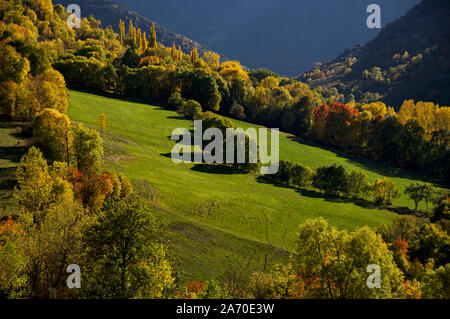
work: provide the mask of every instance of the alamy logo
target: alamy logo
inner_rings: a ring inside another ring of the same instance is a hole
[[[367,279],[366,283],[368,288],[371,289],[375,288],[380,289],[381,287],[381,271],[380,266],[379,266],[375,264],[372,264],[368,266],[366,271],[371,274]]]
[[[71,13],[67,19],[66,23],[69,28],[81,28],[81,9],[79,5],[75,4],[70,4],[67,8],[67,13]]]
[[[367,8],[367,13],[371,13],[367,19],[366,23],[368,28],[372,29],[377,28],[377,29],[381,28],[381,8],[379,5],[375,4],[370,4]]]
[[[81,288],[81,270],[79,265],[75,264],[72,264],[67,267],[67,273],[71,273],[68,277],[66,281],[67,287],[70,289],[77,288],[77,289]]]
[[[261,169],[261,174],[277,174],[279,167],[279,129],[274,128],[270,130],[271,141],[270,142],[270,156],[268,153],[268,129],[260,127],[258,135],[256,129],[252,128],[245,130],[241,128],[226,128],[225,139],[220,128],[209,128],[203,131],[203,124],[201,120],[196,120],[194,123],[194,143],[192,143],[192,136],[190,131],[185,128],[178,128],[172,131],[171,139],[178,142],[173,148],[171,153],[172,161],[178,164],[183,162],[188,163],[196,163],[221,164],[225,163],[230,164],[236,163],[243,164],[249,163],[255,165],[258,161],[262,164]],[[203,148],[203,142],[210,141],[207,145]]]

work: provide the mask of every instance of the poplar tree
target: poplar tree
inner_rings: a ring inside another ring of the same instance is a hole
[[[155,27],[153,22],[152,25],[150,33],[149,43],[151,48],[157,48],[157,41]]]
[[[180,45],[178,47],[178,61],[181,62],[182,62],[183,58],[183,52]]]
[[[190,55],[190,59],[191,63],[194,63],[198,61],[199,57],[199,55],[196,47],[193,47],[195,48],[191,51]]]
[[[119,24],[120,40],[121,43],[123,44],[125,41],[125,26],[124,22],[120,19]]]
[[[148,44],[146,32],[143,32],[142,39],[141,38],[141,43],[142,51],[145,52],[147,50],[148,46]]]

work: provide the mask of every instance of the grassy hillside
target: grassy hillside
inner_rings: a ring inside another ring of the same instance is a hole
[[[396,215],[391,212],[361,207],[349,202],[327,199],[317,193],[276,186],[263,182],[255,175],[234,174],[227,170],[199,164],[174,164],[169,156],[174,142],[169,138],[173,129],[179,127],[193,128],[191,122],[182,119],[174,112],[158,106],[152,106],[73,91],[69,91],[69,115],[73,121],[81,121],[95,128],[99,114],[104,113],[107,117],[107,128],[104,135],[106,165],[119,170],[132,179],[139,193],[146,196],[168,225],[167,241],[173,246],[177,259],[181,259],[185,277],[201,279],[222,273],[232,260],[245,258],[256,252],[253,260],[255,267],[261,267],[267,241],[266,223],[271,242],[278,244],[282,242],[286,232],[285,248],[292,251],[295,247],[296,228],[305,220],[321,216],[337,227],[349,229],[365,225],[374,226],[389,222]],[[382,175],[391,177],[401,189],[416,179],[402,171],[382,167],[373,163],[353,160],[331,151],[299,143],[288,135],[281,135],[280,140],[280,158],[302,163],[313,168],[334,163],[341,164],[350,169],[355,168],[366,171],[372,181]],[[402,196],[395,204],[413,206],[406,198]],[[236,122],[241,127],[249,127],[248,123]]]

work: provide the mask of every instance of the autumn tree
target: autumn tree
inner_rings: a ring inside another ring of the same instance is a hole
[[[217,70],[220,66],[220,55],[216,53],[211,51],[208,51],[203,54],[203,59],[212,69]]]
[[[44,217],[39,224],[31,224],[27,228],[25,251],[30,260],[26,270],[30,280],[31,296],[34,298],[58,298],[71,297],[66,284],[67,275],[66,270],[68,265],[81,263],[83,256],[82,238],[86,228],[92,223],[91,218],[85,215],[82,208],[74,200],[72,191],[66,193],[66,196],[53,204],[48,208]]]
[[[25,297],[29,294],[28,285],[28,278],[25,271],[28,261],[27,257],[24,250],[25,233],[22,226],[9,216],[7,220],[0,222],[0,296],[4,298],[20,298]]]
[[[247,80],[249,79],[247,72],[245,72],[240,63],[241,62],[235,61],[226,61],[221,64],[220,69],[220,73],[225,79],[229,81],[234,78],[238,77]]]
[[[65,161],[70,165],[70,149],[72,140],[71,125],[68,116],[57,111],[57,110],[47,108],[43,110],[41,115],[36,118],[33,129],[33,133],[39,143],[43,146],[45,151],[49,158],[56,160]]]
[[[198,51],[196,47],[195,47],[191,50],[190,55],[190,61],[191,63],[195,63],[199,60],[199,56]]]
[[[98,129],[100,130],[101,136],[103,133],[103,131],[106,127],[106,115],[104,114],[100,114],[98,118]]]
[[[327,223],[323,218],[308,221],[299,227],[297,246],[299,268],[298,272],[303,280],[307,280],[310,284],[306,288],[306,296],[312,298],[392,298],[400,296],[399,288],[403,282],[403,277],[401,272],[394,263],[392,255],[381,237],[368,227],[360,228],[350,233],[345,230],[338,230]],[[369,289],[366,284],[367,276],[367,265],[375,264],[381,267],[381,289]]]
[[[32,223],[39,224],[42,218],[42,214],[50,205],[52,201],[52,189],[53,183],[48,171],[48,166],[40,151],[34,147],[31,147],[28,152],[21,158],[19,166],[16,172],[16,176],[18,183],[15,196],[18,198],[20,207],[24,214],[24,216],[28,216],[30,214]]]
[[[272,90],[278,87],[279,86],[279,82],[278,78],[277,78],[273,76],[269,76],[265,78],[261,81],[261,86],[268,89]]]
[[[376,203],[391,205],[393,200],[400,197],[400,192],[396,185],[395,185],[393,181],[388,178],[384,177],[384,178],[376,180],[372,187],[372,193]]]
[[[157,48],[157,39],[156,35],[155,26],[153,22],[152,25],[150,32],[149,39],[149,47],[152,48]]]
[[[0,63],[2,66],[0,70],[0,82],[11,81],[18,83],[23,81],[30,70],[30,64],[28,60],[20,55],[12,46],[8,45],[0,44]]]
[[[78,169],[84,172],[94,170],[98,168],[100,164],[101,160],[103,156],[103,146],[101,137],[97,131],[86,128],[82,124],[78,124],[72,128],[73,142],[73,151],[74,157],[76,161]]]

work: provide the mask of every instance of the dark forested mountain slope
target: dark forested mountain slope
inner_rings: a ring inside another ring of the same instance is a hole
[[[121,19],[125,21],[126,27],[130,18],[133,22],[134,26],[140,28],[149,34],[151,26],[153,21],[150,20],[135,12],[131,11],[124,7],[112,1],[106,0],[79,0],[75,3],[80,5],[82,17],[86,17],[92,14],[93,15],[102,22],[103,27],[111,25],[117,33],[119,21]],[[166,46],[172,46],[172,43],[176,43],[177,48],[179,44],[184,52],[189,52],[196,46],[200,54],[209,50],[207,47],[180,34],[175,33],[155,23],[155,28],[157,35],[158,42],[162,43]],[[74,2],[73,0],[54,0],[54,4],[59,3],[66,7]]]
[[[353,47],[357,44],[366,42],[378,35],[379,29],[368,29],[366,25],[367,14],[366,9],[374,0],[199,0],[115,0],[115,1],[168,28],[196,40],[229,57],[238,59],[245,65],[252,68],[266,67],[284,75],[297,75],[312,67],[316,61],[328,61],[341,53],[344,49]],[[420,0],[376,0],[382,9],[382,21],[383,25],[405,14],[414,5]]]
[[[413,8],[403,17],[383,28],[379,35],[374,39],[366,44],[346,51],[332,62],[316,68],[299,78],[316,87],[335,88],[347,95],[353,94],[357,100],[369,101],[374,100],[382,100],[386,103],[398,108],[405,99],[426,100],[431,101],[444,105],[450,105],[450,0],[424,0]]]

